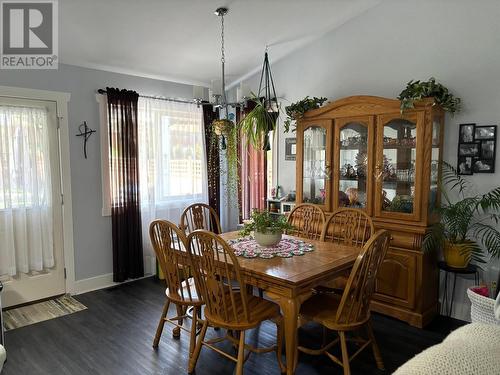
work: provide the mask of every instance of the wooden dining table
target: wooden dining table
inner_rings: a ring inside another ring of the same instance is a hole
[[[284,326],[287,375],[294,374],[298,357],[298,340],[297,336],[298,318],[301,304],[311,296],[313,288],[333,279],[352,266],[359,253],[359,248],[324,242],[299,238],[285,235],[284,237],[299,239],[314,245],[314,251],[308,252],[301,256],[294,256],[290,258],[275,257],[270,259],[237,257],[246,283],[264,290],[266,295],[280,306],[284,320]],[[220,235],[225,241],[239,238],[238,232],[228,232]]]

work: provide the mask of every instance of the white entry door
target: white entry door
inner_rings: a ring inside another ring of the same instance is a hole
[[[4,285],[2,296],[3,307],[15,306],[65,293],[65,276],[63,246],[61,178],[59,136],[56,102],[38,101],[0,97],[0,279]]]

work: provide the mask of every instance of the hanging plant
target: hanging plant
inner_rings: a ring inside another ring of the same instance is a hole
[[[414,102],[422,99],[431,97],[435,99],[435,102],[441,106],[446,111],[452,113],[459,112],[461,108],[461,99],[453,95],[446,87],[441,84],[436,82],[435,78],[431,77],[428,81],[412,81],[408,82],[406,88],[399,94],[398,98],[401,102],[401,112],[407,109],[414,108]]]
[[[279,104],[277,98],[268,57],[267,48],[266,48],[259,86],[258,95],[252,93],[252,97],[247,104],[255,106],[238,124],[242,134],[250,145],[256,149],[262,149],[266,151],[270,150],[271,146],[269,140],[269,132],[274,131],[276,127],[276,122],[279,115]]]
[[[238,167],[239,160],[238,159],[238,128],[234,123],[234,122],[228,119],[220,119],[212,122],[213,131],[212,133],[211,142],[213,147],[220,147],[221,150],[225,151],[225,155],[227,163],[227,168],[221,168],[220,171],[221,175],[225,173],[226,175],[226,188],[228,192],[232,192],[237,191],[239,182]]]
[[[261,149],[266,150],[270,150],[269,136],[269,132],[276,130],[276,123],[278,116],[278,112],[266,108],[265,103],[254,96],[248,101],[255,107],[247,114],[243,118],[238,125],[242,134],[246,139],[247,143],[257,150]]]
[[[323,103],[327,101],[327,98],[323,97],[318,98],[318,97],[309,98],[307,95],[305,98],[301,100],[291,104],[285,107],[285,111],[287,116],[286,120],[284,122],[284,132],[288,133],[293,122],[295,122],[303,117],[305,112],[313,109],[317,109],[321,107]],[[296,127],[295,125],[291,130],[294,132]]]

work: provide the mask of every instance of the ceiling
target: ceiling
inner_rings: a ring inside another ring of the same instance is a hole
[[[270,64],[378,4],[381,0],[140,0],[59,0],[60,59],[62,63],[185,83],[208,86],[211,81],[220,77],[220,19],[213,12],[218,6],[227,6],[230,12],[225,18],[226,42],[226,73],[228,83],[234,82],[258,70],[262,64],[264,49],[269,44]]]

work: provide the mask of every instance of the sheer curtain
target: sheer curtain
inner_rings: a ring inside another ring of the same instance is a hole
[[[53,223],[52,206],[52,193],[49,146],[48,114],[46,108],[36,108],[17,106],[0,106],[0,275],[14,276],[19,273],[28,273],[32,271],[40,271],[54,267]]]
[[[141,208],[143,235],[145,248],[154,255],[149,238],[149,225],[152,220],[159,219],[165,219],[179,224],[181,212],[189,205],[198,202],[208,203],[207,171],[202,108],[190,103],[184,103],[139,97],[139,117],[138,121],[139,129],[139,172]]]

